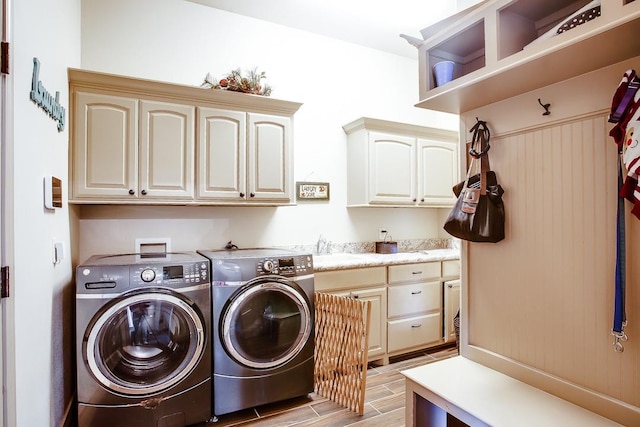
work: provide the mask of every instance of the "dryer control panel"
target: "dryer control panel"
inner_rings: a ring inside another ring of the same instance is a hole
[[[205,260],[200,262],[183,263],[167,265],[161,264],[141,265],[131,266],[131,281],[132,285],[138,287],[147,284],[170,286],[181,286],[193,284],[205,283],[209,281],[209,265]]]
[[[258,276],[262,275],[273,274],[289,277],[294,276],[298,276],[313,273],[313,264],[311,255],[296,255],[294,256],[265,257],[258,260],[257,271]]]

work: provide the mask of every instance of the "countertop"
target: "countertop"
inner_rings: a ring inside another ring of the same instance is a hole
[[[350,253],[344,253],[313,256],[314,270],[317,272],[346,269],[413,263],[452,260],[460,259],[460,249],[433,249],[431,250],[423,250],[412,252],[405,252],[393,254],[363,253],[352,254]]]

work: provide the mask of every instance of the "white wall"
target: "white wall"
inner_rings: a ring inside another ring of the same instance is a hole
[[[13,111],[13,119],[8,124],[10,135],[7,149],[8,163],[13,166],[8,182],[7,217],[13,220],[13,244],[6,248],[11,261],[11,297],[9,303],[9,313],[15,325],[15,340],[7,345],[9,365],[16,370],[7,380],[7,388],[15,397],[15,406],[12,402],[7,409],[10,425],[25,426],[44,426],[59,425],[71,403],[73,388],[73,342],[72,307],[74,291],[70,257],[55,266],[52,262],[52,239],[62,240],[66,248],[70,248],[69,213],[64,192],[64,208],[53,212],[45,209],[43,203],[43,176],[53,175],[62,179],[65,186],[68,181],[68,129],[58,133],[56,122],[30,100],[33,58],[37,57],[41,61],[40,81],[53,96],[59,90],[62,106],[68,107],[67,67],[80,65],[80,1],[13,0],[11,57],[11,78],[13,82],[13,94],[8,110]]]
[[[300,204],[296,207],[266,208],[82,208],[80,226],[81,260],[94,253],[130,251],[134,249],[134,237],[173,237],[173,250],[222,247],[230,239],[241,246],[313,245],[321,233],[332,242],[376,241],[378,226],[388,227],[396,239],[443,237],[438,222],[438,209],[346,209],[346,140],[342,125],[363,116],[457,130],[457,116],[423,110],[412,106],[418,101],[417,52],[414,60],[245,17],[182,0],[117,0],[111,1],[83,0],[82,21],[82,68],[111,73],[198,86],[209,71],[217,78],[238,67],[245,69],[257,68],[266,72],[273,91],[272,97],[304,103],[295,117],[295,181],[325,181],[331,183],[331,201],[327,203]],[[399,37],[397,43],[407,43]]]

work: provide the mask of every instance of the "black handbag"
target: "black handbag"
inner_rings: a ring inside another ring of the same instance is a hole
[[[465,180],[453,187],[454,194],[459,197],[445,221],[444,230],[455,237],[472,242],[498,242],[504,239],[504,231],[505,213],[502,198],[504,191],[502,187],[498,184],[495,172],[490,170],[488,154],[490,147],[489,142],[490,134],[485,122],[479,120],[470,132],[474,132],[471,148],[469,152],[472,157]],[[480,163],[480,172],[472,176],[472,171],[477,167],[477,163]]]

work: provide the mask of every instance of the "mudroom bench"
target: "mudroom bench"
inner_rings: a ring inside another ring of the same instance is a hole
[[[407,370],[402,372],[406,379],[406,426],[434,427],[449,426],[466,426],[518,427],[587,426],[621,426],[611,420],[489,368],[461,356],[458,356]]]

